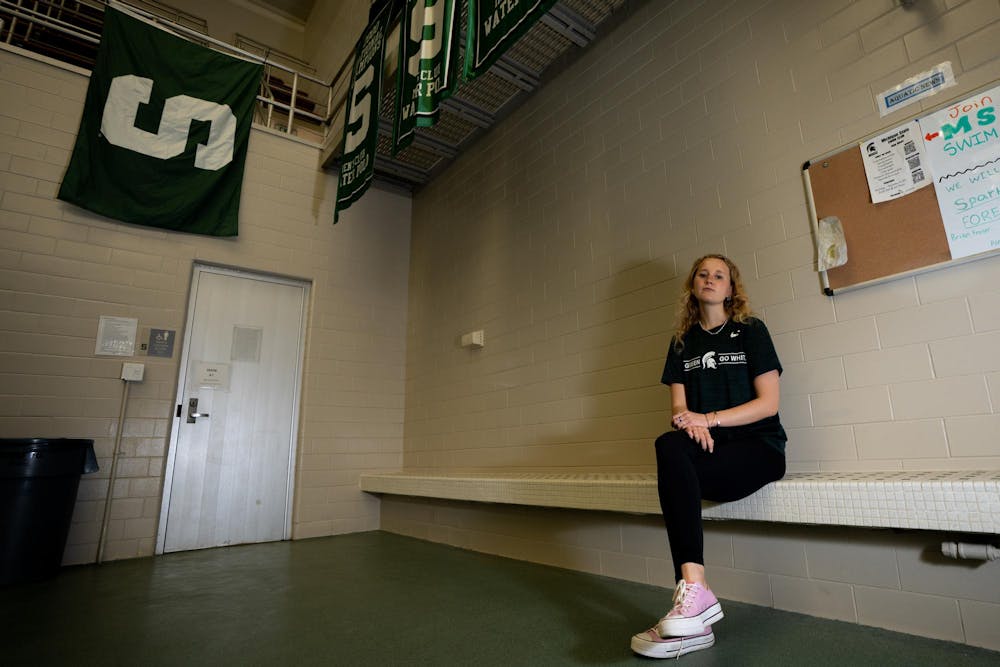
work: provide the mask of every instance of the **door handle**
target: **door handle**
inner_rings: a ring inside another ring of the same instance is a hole
[[[199,399],[197,398],[190,398],[188,404],[187,423],[196,423],[196,419],[200,417],[209,417],[210,413],[199,413],[197,410]]]

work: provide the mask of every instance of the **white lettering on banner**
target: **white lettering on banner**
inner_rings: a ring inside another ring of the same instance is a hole
[[[381,30],[372,30],[367,34],[365,43],[357,57],[358,64],[369,64],[381,50],[383,41],[383,36]]]
[[[187,144],[191,121],[198,120],[211,123],[208,142],[197,146],[194,167],[211,171],[219,170],[232,161],[236,129],[236,119],[230,107],[185,95],[174,96],[166,99],[158,130],[155,134],[136,127],[135,123],[140,104],[148,104],[154,83],[152,79],[129,75],[121,75],[112,80],[102,117],[101,133],[111,144],[156,158],[165,160],[182,154]]]
[[[352,98],[349,120],[349,125],[353,125],[360,120],[361,124],[359,128],[349,132],[345,140],[344,154],[351,153],[360,145],[367,135],[371,110],[372,98],[368,89],[373,82],[374,72],[374,67],[370,64],[361,75],[356,78]]]
[[[508,13],[517,8],[521,0],[499,0],[496,5],[494,12],[486,16],[483,25],[484,35],[488,36],[500,23],[504,19]]]
[[[440,27],[443,17],[444,3],[437,0],[423,7],[424,0],[420,0],[414,6],[411,16],[410,40],[420,42],[420,48],[408,59],[408,71],[411,76],[418,76],[420,59],[430,60],[435,58],[441,50],[442,40],[442,31]],[[433,36],[429,39],[425,38],[425,28],[432,28]]]

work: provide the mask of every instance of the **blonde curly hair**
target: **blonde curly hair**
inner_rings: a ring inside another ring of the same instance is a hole
[[[716,259],[725,263],[729,270],[732,289],[732,296],[727,298],[723,304],[727,315],[733,321],[742,323],[752,316],[748,298],[738,268],[728,257],[718,254],[707,254],[695,260],[685,282],[680,296],[674,338],[675,351],[680,352],[684,347],[683,338],[689,330],[700,323],[700,311],[699,302],[693,293],[693,281],[702,263],[708,259]]]

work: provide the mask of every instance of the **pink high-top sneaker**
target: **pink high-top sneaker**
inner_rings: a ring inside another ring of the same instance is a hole
[[[700,584],[680,580],[673,596],[674,605],[670,612],[660,620],[656,628],[661,637],[677,637],[702,634],[706,628],[724,617],[721,606],[713,593]]]

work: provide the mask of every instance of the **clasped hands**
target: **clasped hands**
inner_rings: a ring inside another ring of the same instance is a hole
[[[714,449],[714,440],[711,435],[709,425],[708,417],[706,414],[691,412],[685,410],[674,415],[672,419],[672,424],[679,430],[683,430],[689,437],[700,445],[702,449],[711,453]]]

